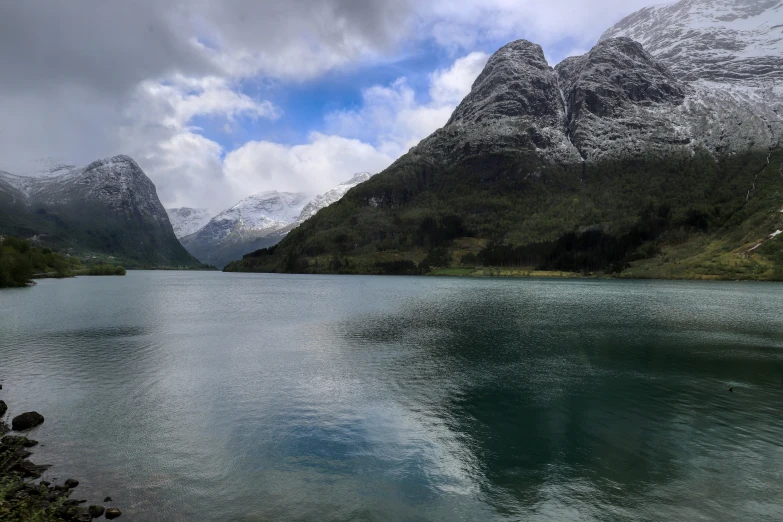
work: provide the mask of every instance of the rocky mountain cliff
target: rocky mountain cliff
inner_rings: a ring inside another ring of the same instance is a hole
[[[620,37],[628,37],[638,42],[679,80],[688,85],[688,92],[681,112],[673,114],[673,122],[685,126],[684,131],[717,153],[729,151],[736,152],[752,147],[780,147],[783,134],[783,3],[778,0],[684,0],[677,3],[646,8],[625,18],[603,34],[601,42]]]
[[[672,5],[642,10],[611,28],[587,55],[567,59],[551,69],[540,46],[520,39],[505,46],[494,54],[447,124],[375,177],[351,190],[343,199],[304,223],[273,249],[259,250],[228,269],[303,272],[422,273],[437,267],[473,266],[533,266],[550,269],[621,272],[636,275],[654,263],[656,275],[714,277],[761,277],[783,276],[783,248],[769,235],[782,228],[780,89],[768,80],[777,75],[780,52],[780,2],[684,0]],[[749,250],[763,240],[765,248]]]
[[[195,266],[200,265],[177,241],[167,215],[158,198],[154,185],[135,162],[128,156],[116,156],[76,168],[60,166],[45,174],[33,177],[0,173],[0,232],[27,238],[33,238],[36,242],[80,254],[110,255],[129,266]]]
[[[207,224],[188,236],[182,238],[183,245],[196,257],[204,262],[221,268],[230,262],[253,250],[275,245],[292,230],[324,208],[340,200],[347,191],[371,177],[369,173],[358,173],[349,180],[307,202],[306,194],[270,191],[248,197],[229,209],[209,220]]]

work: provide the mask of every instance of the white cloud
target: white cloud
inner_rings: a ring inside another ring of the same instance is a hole
[[[490,49],[513,39],[527,38],[542,44],[550,61],[592,46],[600,33],[615,21],[651,0],[480,0],[413,2],[409,0],[289,0],[285,2],[246,0],[139,0],[135,3],[26,1],[5,3],[0,10],[0,70],[4,71],[0,85],[0,168],[21,173],[32,160],[47,156],[78,164],[118,153],[132,154],[156,184],[163,203],[169,205],[209,206],[217,211],[250,192],[269,189],[323,190],[360,170],[378,171],[445,123],[485,63],[487,55],[474,49]],[[247,117],[285,120],[285,114],[270,101],[254,99],[240,92],[240,82],[250,80],[280,84],[317,78],[325,72],[395,60],[401,50],[414,52],[423,41],[435,43],[458,58],[451,67],[431,74],[428,93],[416,93],[407,78],[365,89],[361,108],[328,114],[325,134],[313,133],[305,144],[290,146],[254,140],[228,152],[192,125],[195,117],[207,116],[235,140],[242,136],[241,122]]]
[[[257,118],[259,117],[276,119],[281,115],[281,111],[270,102],[253,100],[246,95],[233,90],[225,79],[217,77],[193,78],[178,76],[165,83],[148,81],[141,84],[140,89],[145,90],[148,97],[157,98],[157,103],[166,103],[172,110],[166,115],[162,122],[164,125],[185,126],[194,116],[221,116],[231,120],[241,114]]]
[[[141,83],[134,92],[133,99],[125,111],[125,118],[117,134],[117,141],[119,148],[134,157],[143,169],[152,177],[162,201],[166,206],[206,206],[218,212],[233,203],[236,198],[234,187],[227,183],[223,173],[222,148],[219,144],[199,134],[197,129],[190,125],[195,116],[212,116],[226,118],[228,126],[239,115],[255,118],[278,118],[282,112],[269,102],[256,100],[235,91],[227,80],[217,77],[193,78],[177,75],[165,82],[149,81]]]
[[[239,198],[251,194],[267,190],[302,191],[313,195],[327,190],[349,178],[353,173],[365,171],[376,173],[388,166],[394,158],[361,141],[338,136],[313,133],[308,143],[290,146],[264,141],[255,141],[247,143],[226,155],[224,162],[224,173],[226,181],[233,189]]]
[[[488,58],[484,53],[474,52],[455,61],[448,69],[438,70],[430,75],[429,100],[420,104],[406,78],[401,78],[388,86],[377,85],[363,91],[363,104],[360,109],[352,111],[337,111],[326,116],[330,130],[336,134],[354,137],[372,142],[387,155],[396,158],[446,123],[454,109],[469,92],[473,82],[483,68]]]
[[[457,51],[473,48],[487,42],[506,42],[517,39],[525,38],[541,45],[546,49],[553,47],[546,55],[555,63],[570,55],[572,50],[591,48],[603,31],[624,16],[649,5],[668,1],[642,0],[532,0],[463,0],[456,2],[449,0],[434,0],[420,5],[419,18],[421,27],[418,32],[432,37],[440,46]],[[566,49],[562,42],[569,42]]]

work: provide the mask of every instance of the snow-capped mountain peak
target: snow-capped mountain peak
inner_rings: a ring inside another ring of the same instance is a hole
[[[249,230],[266,230],[273,227],[292,223],[300,213],[306,200],[306,195],[302,193],[296,193],[271,191],[252,195],[244,199],[229,209],[214,217],[214,221],[237,223],[243,228]]]
[[[202,228],[194,233],[182,238],[183,245],[195,256],[203,262],[221,267],[249,252],[276,244],[293,229],[323,208],[339,200],[352,188],[370,178],[370,173],[357,173],[349,180],[314,198],[308,202],[305,194],[288,192],[268,191],[246,197],[235,205],[215,216]]]

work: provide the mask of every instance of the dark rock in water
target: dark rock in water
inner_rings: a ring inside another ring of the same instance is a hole
[[[4,416],[7,411],[7,405],[4,401],[0,400],[0,416]]]
[[[24,460],[15,468],[24,476],[30,478],[40,478],[41,474],[45,471],[51,466],[47,465],[36,465],[28,460]]]
[[[38,441],[22,436],[7,436],[0,440],[0,444],[7,446],[19,447],[23,447],[27,448],[32,447],[38,444]]]
[[[106,509],[102,506],[98,505],[91,505],[88,509],[89,514],[94,518],[98,518],[102,516],[104,514],[105,510]]]
[[[104,498],[104,502],[110,502],[114,500],[109,496],[108,496]]]
[[[121,511],[117,508],[112,508],[114,507],[106,509],[105,516],[105,518],[110,520],[113,519],[117,518],[121,516]]]
[[[39,484],[42,486],[46,486],[46,487],[50,486],[51,483],[47,481],[41,481]]]
[[[71,489],[76,487],[79,485],[79,481],[71,478],[65,481],[64,484],[67,488]]]
[[[23,431],[31,429],[40,425],[44,422],[44,418],[39,412],[27,412],[13,418],[12,425],[13,430],[18,431]]]

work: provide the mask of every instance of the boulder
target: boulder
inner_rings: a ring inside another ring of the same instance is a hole
[[[107,509],[106,508],[105,517],[105,518],[111,520],[117,518],[121,516],[121,511],[117,508],[112,507]]]
[[[7,411],[7,405],[4,401],[0,400],[0,416],[4,416]]]
[[[108,496],[104,498],[104,502],[111,502],[114,500],[109,496]]]
[[[102,516],[104,514],[105,510],[106,509],[102,506],[98,505],[91,505],[88,509],[89,514],[94,518],[98,518]]]
[[[13,430],[18,431],[23,431],[31,429],[40,425],[44,422],[44,418],[39,412],[27,412],[13,418],[12,425]]]
[[[65,486],[70,489],[77,487],[79,485],[79,481],[71,478],[68,478],[64,483]]]

